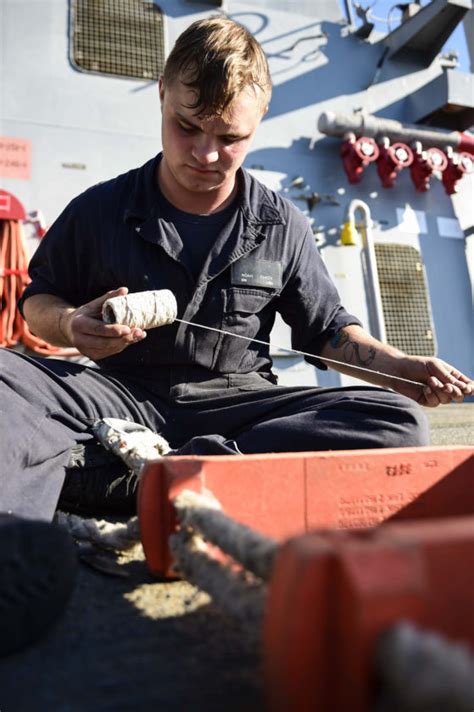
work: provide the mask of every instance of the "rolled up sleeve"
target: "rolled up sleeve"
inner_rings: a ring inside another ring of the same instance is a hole
[[[315,354],[315,358],[306,357],[307,361],[325,371],[328,367],[316,358],[328,340],[344,327],[352,324],[361,325],[360,319],[348,312],[341,303],[339,294],[318,251],[311,228],[309,226],[301,243],[301,247],[291,276],[281,296],[280,312],[285,322],[289,324],[292,330],[292,348]]]

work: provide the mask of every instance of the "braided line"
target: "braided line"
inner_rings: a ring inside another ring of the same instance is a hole
[[[218,509],[218,503],[207,497],[185,489],[173,501],[182,527],[196,530],[212,543],[258,577],[265,580],[269,579],[277,549],[277,542],[270,538],[264,536],[246,526],[236,522]]]

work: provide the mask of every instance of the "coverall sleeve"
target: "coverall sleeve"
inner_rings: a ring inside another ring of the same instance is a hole
[[[340,297],[317,248],[311,228],[309,226],[305,234],[290,277],[281,295],[279,310],[285,322],[290,325],[292,332],[292,348],[318,355],[327,341],[345,326],[352,324],[362,325],[357,317],[347,312],[340,301]],[[317,359],[307,357],[306,360],[319,368],[326,370],[327,366]]]
[[[81,224],[76,197],[65,209],[49,229],[30,260],[28,271],[31,281],[25,289],[18,303],[19,309],[23,316],[23,305],[27,298],[36,294],[50,294],[60,297],[73,306],[79,306],[88,301],[90,284],[93,274],[97,274],[97,261],[91,242],[88,238],[88,230]]]

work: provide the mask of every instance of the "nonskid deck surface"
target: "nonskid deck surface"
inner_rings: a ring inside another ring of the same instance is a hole
[[[42,709],[77,712],[112,709],[122,711],[138,709],[146,712],[153,709],[180,710],[191,708],[199,710],[262,710],[263,694],[258,643],[252,632],[241,628],[209,602],[209,597],[184,581],[159,581],[150,576],[146,569],[142,548],[138,545],[125,555],[107,557],[120,576],[106,575],[87,566],[81,566],[77,586],[64,616],[49,634],[32,647],[0,661],[0,706],[3,712]],[[432,431],[432,445],[474,445],[474,402],[427,411]]]
[[[427,413],[430,425],[432,445],[474,445],[474,401],[460,404],[439,406],[438,408],[431,409],[427,409]]]

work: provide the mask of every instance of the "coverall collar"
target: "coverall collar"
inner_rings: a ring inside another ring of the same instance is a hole
[[[163,154],[159,154],[149,161],[136,171],[134,183],[129,200],[124,211],[124,221],[128,222],[133,217],[143,222],[155,216],[159,187],[156,182],[157,168]],[[241,209],[246,222],[256,227],[266,225],[285,224],[284,220],[272,203],[270,193],[258,182],[254,180],[246,170],[241,168],[238,173],[238,179],[241,185]]]
[[[285,225],[285,220],[273,205],[271,193],[242,168],[236,174],[240,184],[239,198],[239,206],[232,220],[223,229],[203,265],[197,281],[198,288],[215,278],[237,260],[253,251],[268,236],[268,227],[275,225]],[[161,247],[171,259],[181,264],[182,241],[174,225],[162,217],[157,199],[159,188],[156,181],[158,163],[163,154],[159,154],[136,172],[129,205],[125,212],[125,220],[137,219],[142,224],[135,224],[135,232],[143,239]]]

